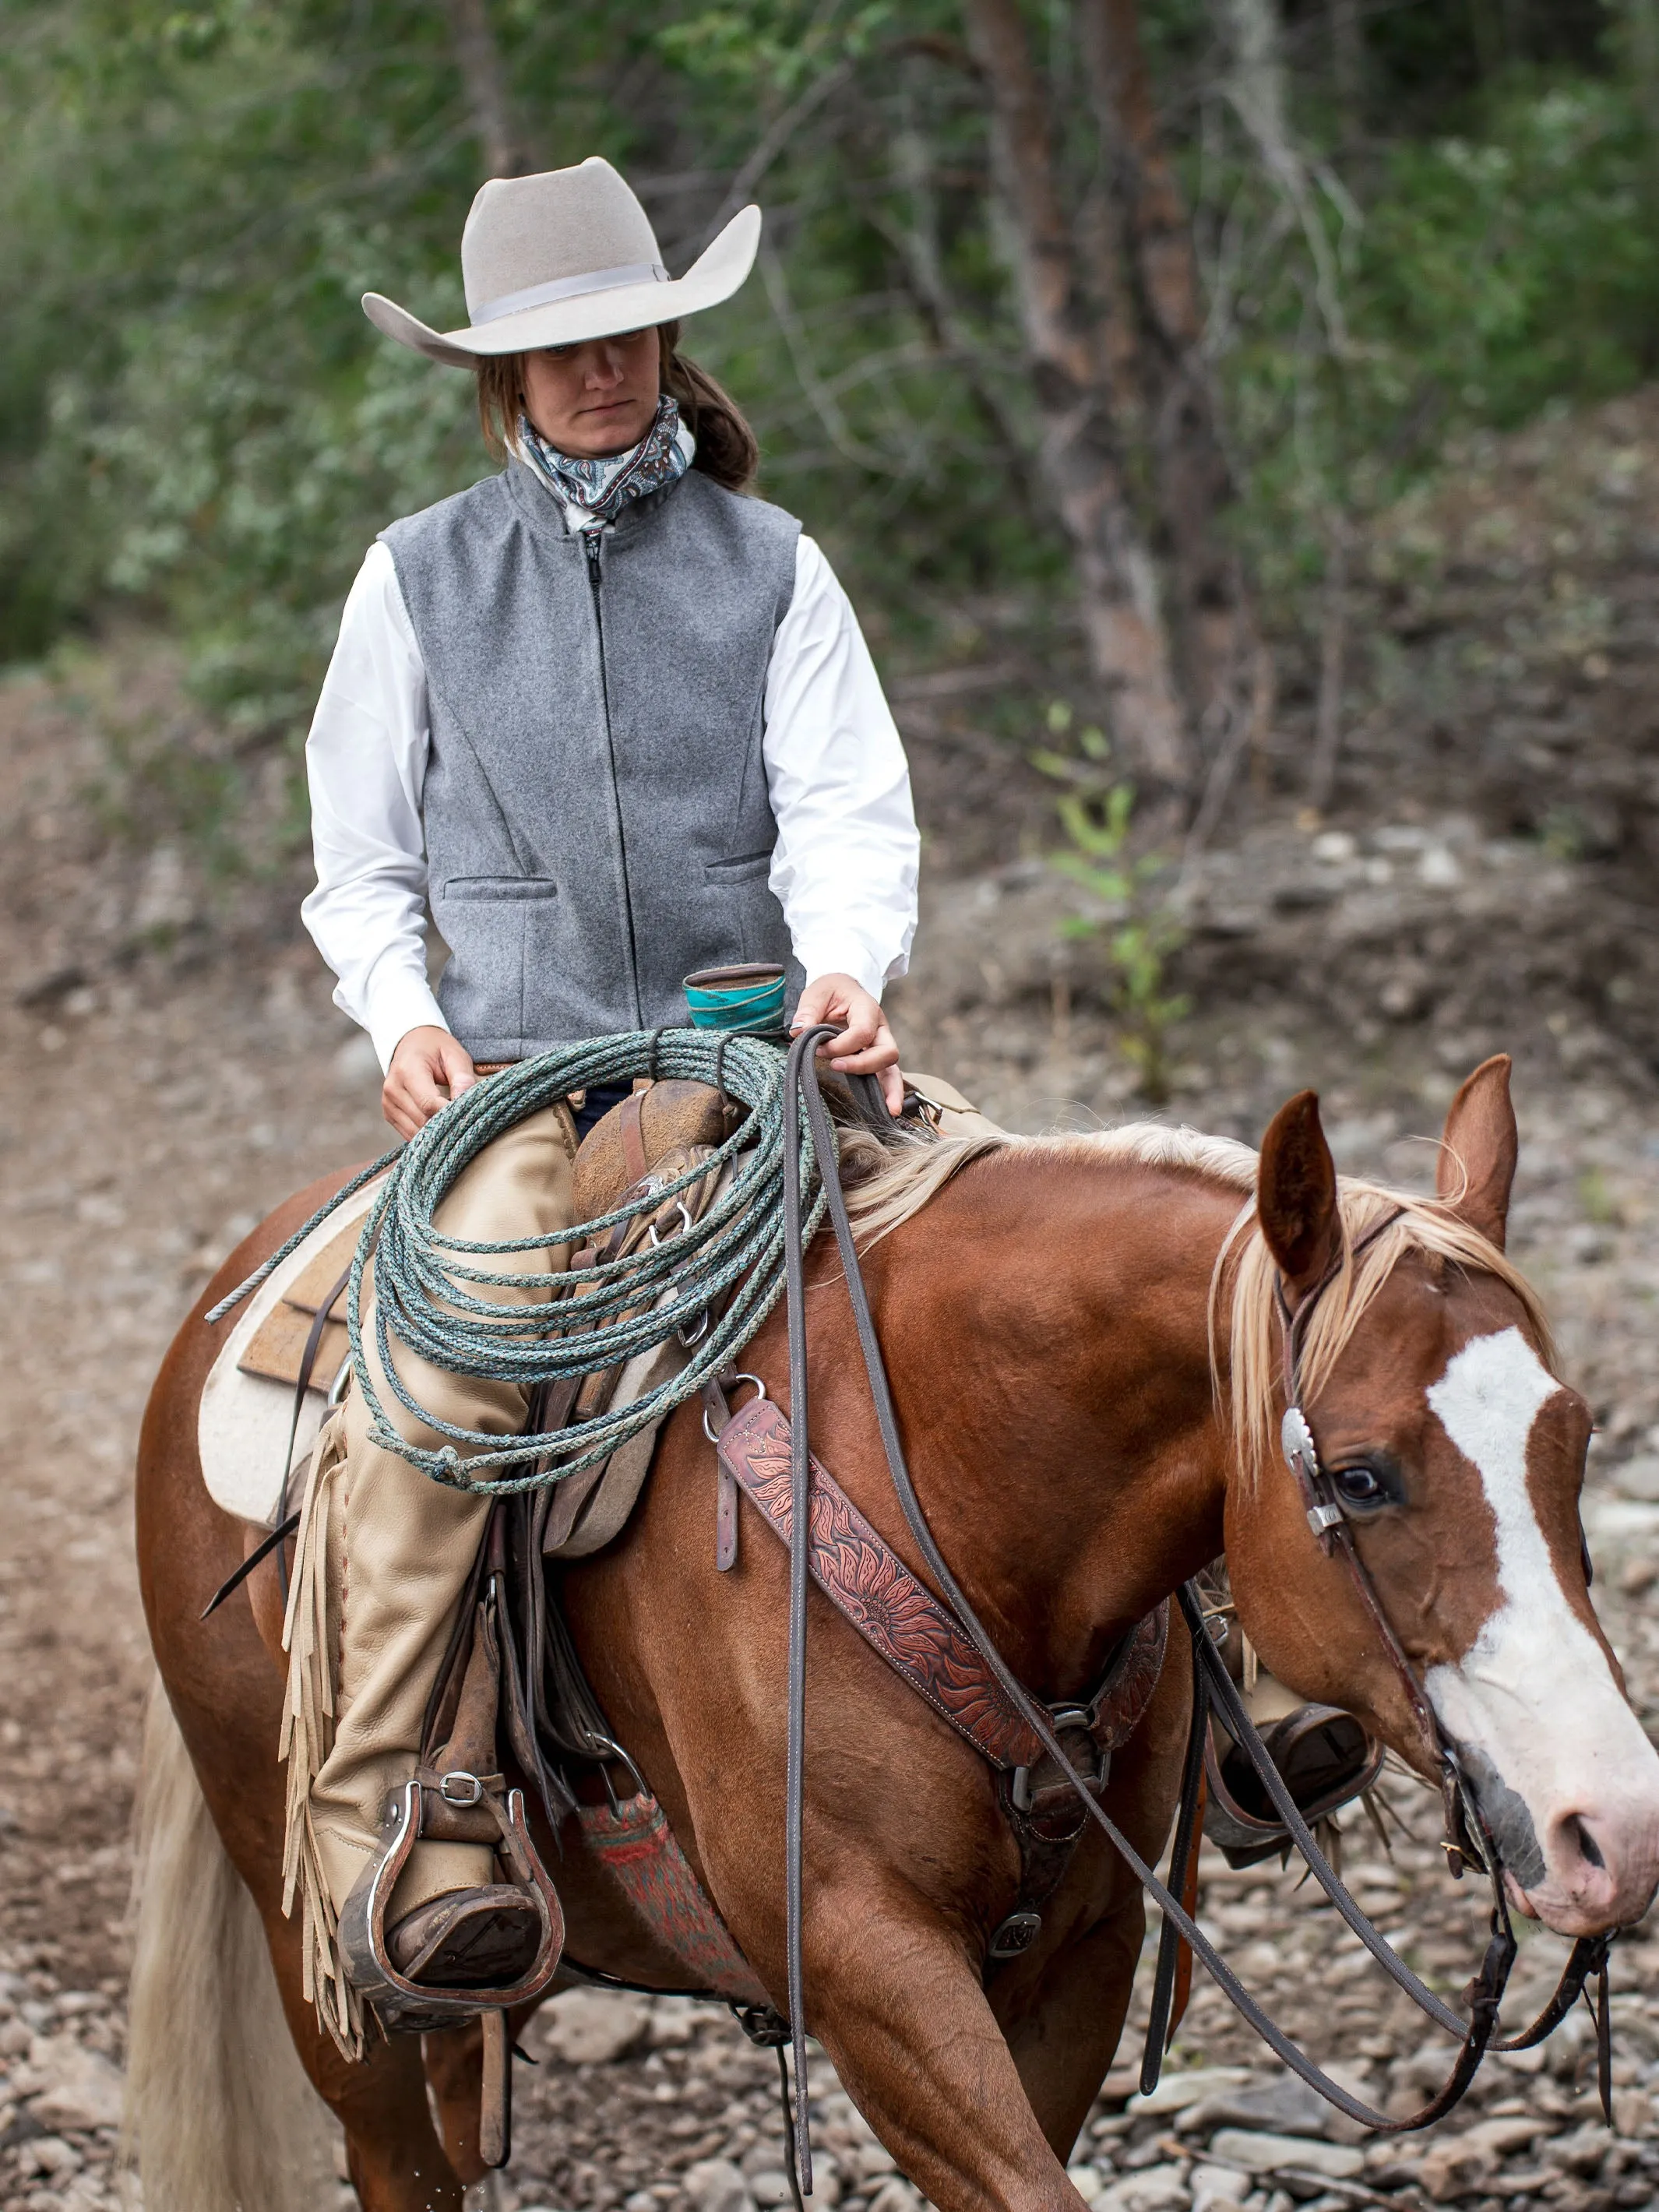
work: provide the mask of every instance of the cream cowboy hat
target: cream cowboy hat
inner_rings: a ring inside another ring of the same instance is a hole
[[[363,310],[379,331],[447,366],[472,368],[477,358],[577,343],[663,323],[718,304],[737,291],[752,267],[762,227],[761,210],[751,204],[735,216],[681,278],[670,279],[648,218],[635,192],[609,162],[595,155],[570,168],[485,183],[474,199],[463,234],[461,260],[470,326],[440,334],[379,293],[363,295]]]

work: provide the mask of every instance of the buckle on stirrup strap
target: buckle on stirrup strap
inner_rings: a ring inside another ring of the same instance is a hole
[[[428,2033],[490,2011],[504,2012],[540,1996],[556,1977],[562,1950],[565,1923],[560,1901],[529,1834],[522,1791],[506,1789],[500,1777],[481,1778],[458,1769],[442,1778],[437,1793],[447,1803],[459,1804],[446,1786],[453,1781],[472,1786],[478,1795],[466,1802],[486,1808],[499,1833],[495,1848],[505,1880],[526,1896],[535,1910],[542,1930],[536,1956],[529,1969],[511,1986],[485,1989],[448,1988],[410,1980],[394,1966],[386,1942],[386,1912],[397,1881],[423,1827],[423,1786],[412,1778],[389,1797],[383,1825],[386,1844],[360,1875],[340,1914],[337,1942],[351,1982],[387,2031]]]

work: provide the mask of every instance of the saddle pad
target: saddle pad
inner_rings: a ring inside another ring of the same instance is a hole
[[[942,1136],[948,1138],[999,1138],[1008,1133],[983,1114],[955,1087],[940,1078],[911,1073],[908,1069],[902,1071],[905,1086],[916,1093],[931,1110],[929,1116]]]
[[[297,1384],[315,1315],[336,1289],[353,1258],[361,1227],[360,1217],[343,1230],[304,1266],[299,1276],[285,1287],[277,1304],[253,1336],[238,1363],[244,1372],[291,1384]],[[343,1317],[334,1317],[324,1326],[311,1370],[325,1391],[344,1360],[349,1345]],[[334,1305],[335,1316],[343,1316],[343,1297]]]
[[[204,1484],[214,1502],[228,1513],[264,1528],[275,1527],[289,1474],[288,1447],[298,1364],[316,1310],[349,1261],[365,1217],[382,1186],[383,1177],[356,1194],[325,1219],[258,1290],[237,1315],[203,1389],[198,1413],[198,1449]],[[333,1322],[325,1330],[295,1436],[292,1464],[296,1468],[309,1455],[325,1410],[326,1395],[346,1354],[344,1322]]]

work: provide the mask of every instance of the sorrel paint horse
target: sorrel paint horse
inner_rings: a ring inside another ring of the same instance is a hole
[[[1121,1632],[1226,1546],[1242,1620],[1270,1667],[1301,1694],[1349,1706],[1420,1765],[1408,1703],[1340,1563],[1322,1553],[1277,1449],[1279,1281],[1291,1305],[1396,1202],[1371,1185],[1338,1185],[1310,1093],[1276,1116],[1259,1163],[1243,1146],[1146,1126],[1089,1139],[945,1144],[878,1169],[859,1191],[871,1290],[919,1493],[968,1596],[1024,1680],[1045,1698],[1075,1693]],[[1659,1763],[1631,1711],[1584,1585],[1577,1501],[1590,1421],[1583,1401],[1555,1379],[1539,1305],[1501,1251],[1516,1139],[1504,1060],[1478,1070],[1449,1110],[1437,1202],[1411,1201],[1322,1294],[1304,1354],[1304,1401],[1385,1607],[1472,1774],[1520,1905],[1563,1933],[1596,1932],[1642,1914],[1659,1878]],[[1140,1894],[1090,1830],[1030,1952],[986,1978],[986,1941],[1014,1899],[1018,1859],[986,1766],[813,1595],[811,1620],[805,1954],[809,2025],[899,2165],[939,2207],[1078,2208],[1063,2160],[1115,2050],[1142,1938]],[[295,2134],[277,2134],[271,2046],[252,2050],[244,2015],[254,1996],[215,1950],[247,1935],[233,1865],[261,1920],[292,2036],[310,2078],[345,2126],[352,2178],[369,2212],[456,2207],[476,2159],[477,2044],[465,2031],[427,2043],[444,2141],[430,2122],[420,2045],[400,2037],[347,2066],[300,1997],[297,1936],[279,1910],[283,1811],[271,1571],[205,1624],[203,1601],[240,1558],[246,1534],[209,1504],[195,1457],[196,1399],[216,1346],[198,1310],[163,1365],[143,1431],[138,1552],[151,1635],[178,1733],[161,1717],[135,2000],[134,2072],[150,2202],[181,2212],[305,2203]],[[574,1637],[599,1697],[765,1986],[782,1997],[786,1553],[750,1516],[736,1571],[714,1571],[714,1461],[692,1407],[674,1418],[642,1506],[625,1535],[564,1583]],[[815,1449],[889,1542],[915,1564],[884,1470],[832,1253],[817,1250],[811,1296]],[[1106,1807],[1148,1857],[1168,1831],[1184,1733],[1189,1656],[1176,1637],[1146,1722],[1113,1766]],[[574,1854],[554,1852],[575,1960],[670,1988],[684,1978]],[[233,1255],[202,1307],[240,1279],[319,1201],[315,1189],[294,1200]],[[787,1371],[779,1318],[746,1355],[777,1396]]]

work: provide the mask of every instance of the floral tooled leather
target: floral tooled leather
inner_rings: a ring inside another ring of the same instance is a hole
[[[979,1652],[956,1620],[899,1559],[815,1457],[811,1460],[811,1572],[826,1595],[878,1654],[980,1753],[1000,1769],[1036,1766],[1046,1755],[1038,1738],[989,1672]],[[719,1437],[720,1457],[787,1546],[791,1531],[790,1425],[782,1411],[770,1400],[755,1399],[733,1417]],[[1103,1750],[1124,1742],[1143,1716],[1162,1668],[1167,1632],[1166,1604],[1139,1623],[1115,1657],[1097,1704],[1092,1735]]]

